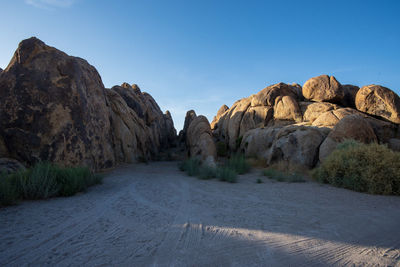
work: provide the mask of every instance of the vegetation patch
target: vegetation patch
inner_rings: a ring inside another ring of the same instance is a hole
[[[391,150],[385,146],[374,143],[369,144],[365,144],[352,140],[346,140],[337,147],[324,161],[321,166],[313,170],[312,175],[314,179],[323,183],[328,183],[338,187],[342,187],[352,190],[374,194],[395,195],[400,195],[400,153]]]
[[[291,164],[290,162],[282,161],[277,163],[270,165],[267,169],[263,171],[263,175],[270,179],[272,179],[280,182],[297,183],[306,182],[305,176],[306,178],[308,171],[305,167],[295,164]]]
[[[85,191],[89,186],[101,183],[102,177],[92,173],[87,167],[75,167],[63,168],[47,162],[40,162],[31,168],[23,171],[19,171],[11,174],[0,173],[0,205],[2,206],[14,204],[19,200],[28,199],[44,199],[59,196],[71,196],[79,192]]]
[[[214,168],[206,165],[202,163],[199,159],[194,158],[190,158],[178,164],[179,170],[186,172],[190,176],[196,176],[201,179],[211,179],[216,178],[222,181],[233,183],[237,182],[237,178],[238,174],[243,174],[249,172],[250,168],[250,164],[248,163],[243,155],[236,154],[230,158],[223,164],[221,164]]]

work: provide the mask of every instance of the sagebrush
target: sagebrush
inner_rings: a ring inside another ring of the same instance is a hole
[[[318,168],[314,169],[312,174],[313,178],[321,182],[361,192],[365,192],[373,194],[381,194],[390,195],[388,194],[400,195],[400,153],[392,151],[384,145],[380,145],[375,143],[365,144],[352,140],[346,140],[337,147],[323,162]]]

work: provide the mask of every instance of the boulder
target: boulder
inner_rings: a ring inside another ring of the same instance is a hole
[[[296,84],[292,85],[288,85],[284,83],[279,83],[267,87],[262,90],[256,94],[251,96],[251,105],[252,107],[259,106],[274,106],[275,104],[275,99],[279,96],[290,96],[294,99],[299,101],[302,97],[300,93],[299,87],[301,88],[300,86]]]
[[[319,147],[329,133],[328,129],[296,124],[282,127],[275,137],[272,145],[266,154],[268,164],[270,164],[281,161],[285,161],[292,164],[301,165],[310,168],[314,167],[318,161],[318,157]]]
[[[289,96],[279,96],[275,99],[274,112],[274,119],[281,120],[291,120],[297,122],[301,122],[302,120],[302,114],[299,106],[297,102],[293,97]]]
[[[313,122],[322,114],[328,111],[333,110],[338,108],[338,106],[337,105],[326,102],[300,102],[299,104],[301,111],[303,115],[303,121],[312,123]]]
[[[189,126],[191,123],[197,116],[194,110],[188,110],[185,117],[184,125],[183,129],[180,131],[179,136],[179,143],[184,144],[186,143],[187,137],[187,133]]]
[[[112,132],[115,158],[119,162],[135,162],[139,157],[148,159],[156,153],[157,146],[153,142],[152,133],[149,128],[145,125],[144,120],[139,117],[134,110],[130,108],[120,94],[113,90],[106,89],[105,90],[110,107],[110,119],[113,131]]]
[[[170,146],[176,134],[170,113],[163,114],[154,99],[148,93],[142,93],[138,86],[125,83],[110,90],[104,88],[101,78],[95,68],[82,59],[70,56],[50,46],[35,38],[31,38],[21,42],[10,63],[0,76],[0,152],[0,157],[11,157],[29,166],[39,161],[49,161],[67,166],[83,165],[95,170],[110,168],[119,162],[131,162],[140,157],[156,157],[159,151]]]
[[[213,121],[211,123],[211,129],[215,129],[219,120],[223,115],[229,108],[226,104],[222,105],[218,111],[216,116],[214,116]]]
[[[0,158],[0,174],[3,173],[9,174],[10,173],[16,172],[20,170],[25,170],[25,167],[18,161],[14,159],[8,158]]]
[[[186,138],[186,142],[188,146],[189,157],[198,157],[202,160],[207,164],[211,165],[215,165],[216,153],[216,149],[214,141],[213,141],[211,128],[207,118],[201,115],[194,118],[191,122],[188,128]]]
[[[335,149],[338,144],[346,139],[353,139],[365,143],[377,142],[378,140],[375,134],[373,129],[366,119],[362,116],[358,114],[355,114],[346,116],[338,122],[321,145],[319,151],[319,159],[321,162]]]
[[[346,84],[348,85],[342,85],[342,88],[344,92],[344,96],[341,102],[340,103],[341,106],[346,107],[355,108],[355,98],[357,93],[360,88],[357,86]]]
[[[282,127],[268,127],[266,128],[256,128],[248,131],[244,134],[240,149],[242,153],[243,151],[246,157],[259,158],[266,159],[268,151],[272,146],[276,135]]]
[[[29,165],[41,160],[46,160],[66,165],[86,165],[93,169],[103,169],[113,166],[115,162],[114,153],[111,143],[109,113],[103,83],[96,69],[80,58],[70,56],[50,46],[35,38],[31,38],[21,42],[8,66],[0,75],[0,134],[6,145],[11,157]]]
[[[302,91],[303,95],[306,99],[321,102],[340,103],[343,99],[345,94],[343,89],[341,85],[334,76],[323,75],[311,78],[303,85]]]
[[[328,111],[320,115],[312,124],[314,126],[324,127],[328,127],[332,128],[341,120],[346,116],[353,114],[361,114],[358,111],[350,108],[342,108],[334,110]]]
[[[229,147],[232,151],[236,150],[237,146],[237,141],[240,137],[240,125],[243,117],[251,103],[251,98],[244,98],[236,102],[228,112],[223,125],[223,130],[226,136],[225,136],[227,143]]]
[[[242,119],[240,123],[240,129],[239,136],[242,136],[248,131],[255,128],[262,127],[266,126],[268,123],[273,117],[273,108],[268,106],[262,106],[252,107],[250,106],[246,111],[244,114]]]
[[[357,109],[368,114],[380,117],[395,123],[400,124],[400,99],[398,95],[391,90],[385,87],[377,85],[369,85],[363,87],[357,92],[355,102]]]

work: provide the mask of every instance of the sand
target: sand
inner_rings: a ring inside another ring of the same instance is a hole
[[[313,182],[290,184],[271,181],[261,176],[257,170],[249,174],[240,176],[238,184],[231,184],[213,180],[205,181],[186,176],[177,170],[177,162],[155,162],[148,165],[143,164],[125,165],[107,173],[103,184],[90,188],[88,192],[68,198],[56,198],[48,200],[23,202],[19,205],[0,209],[0,266],[19,266],[23,265],[42,266],[240,266],[353,266],[400,266],[400,197],[368,195]],[[254,182],[261,177],[265,183],[259,184]]]

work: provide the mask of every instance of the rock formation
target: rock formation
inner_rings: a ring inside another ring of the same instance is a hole
[[[385,87],[377,85],[369,85],[363,87],[357,92],[355,102],[357,109],[368,114],[381,117],[395,123],[400,124],[400,100],[399,96],[389,89]]]
[[[215,165],[216,153],[216,149],[214,141],[212,135],[210,124],[208,120],[205,116],[200,115],[192,119],[187,130],[186,138],[186,142],[188,149],[188,157],[197,157],[207,164],[213,166]],[[192,115],[188,112],[188,116]]]
[[[247,157],[255,157],[264,159],[266,163],[271,164],[277,161],[287,161],[312,168],[321,160],[331,153],[340,142],[345,139],[355,139],[365,143],[372,142],[377,142],[385,144],[394,149],[400,149],[400,135],[399,122],[395,123],[399,115],[399,97],[390,90],[379,86],[369,86],[361,88],[353,85],[341,85],[334,76],[323,75],[309,79],[302,88],[298,85],[289,85],[282,83],[269,86],[258,93],[237,101],[229,109],[221,108],[213,122],[213,133],[215,140],[225,142],[231,152],[238,150],[244,152]],[[380,117],[387,120],[381,120],[374,117]]]
[[[105,89],[100,76],[95,68],[80,58],[69,56],[63,52],[47,45],[36,38],[31,38],[21,42],[8,66],[0,75],[0,153],[29,165],[41,160],[46,160],[64,165],[86,165],[95,170],[109,168],[120,162],[132,161],[139,156],[151,156],[157,153],[159,149],[169,146],[174,136],[174,130],[170,114],[163,114],[152,97],[136,88],[131,87],[127,88],[120,87],[109,90]]]
[[[327,102],[338,103],[342,101],[345,95],[345,93],[340,83],[336,79],[335,77],[326,75],[320,75],[322,76],[315,77],[308,80],[304,85],[302,89],[303,96],[307,99],[310,100],[322,102]]]

